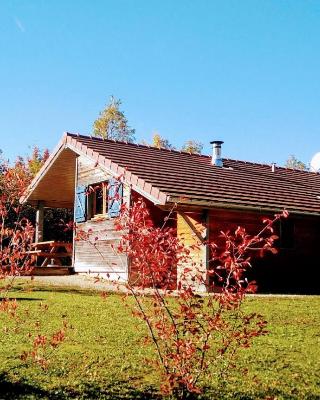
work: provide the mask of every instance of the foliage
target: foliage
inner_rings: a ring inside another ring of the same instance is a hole
[[[7,210],[6,221],[7,225],[14,226],[18,218],[22,219],[23,217],[33,222],[35,218],[35,212],[33,208],[27,205],[21,206],[19,200],[34,176],[42,166],[49,156],[48,150],[40,151],[36,146],[33,149],[32,155],[25,158],[22,157],[18,157],[15,162],[11,165],[2,158],[0,161],[0,193],[4,193],[7,197],[7,201],[10,205]]]
[[[152,141],[152,146],[157,148],[159,149],[163,149],[174,150],[174,146],[169,142],[169,140],[164,138],[157,133],[156,132],[153,136]]]
[[[24,163],[18,162],[12,167],[3,165],[1,177],[0,196],[0,282],[3,283],[0,287],[0,312],[14,322],[13,329],[9,330],[7,326],[3,326],[5,332],[15,334],[23,322],[25,315],[20,316],[18,304],[15,298],[9,296],[16,278],[21,276],[28,275],[32,272],[33,267],[34,257],[31,252],[34,235],[34,228],[28,219],[20,216],[22,207],[18,201],[25,189],[29,178],[28,172]],[[43,368],[47,367],[50,359],[46,353],[48,348],[55,349],[64,339],[64,330],[61,329],[57,332],[53,333],[52,337],[49,339],[39,331],[35,336],[33,340],[32,350],[23,352],[22,358],[25,362],[30,357]],[[33,336],[34,332],[29,332],[29,338]],[[35,325],[39,328],[39,321],[37,320]]]
[[[33,178],[38,172],[42,166],[46,161],[49,157],[49,152],[47,148],[42,152],[37,146],[33,147],[31,155],[24,158],[25,157],[18,156],[14,163],[11,166],[8,161],[4,160],[2,153],[0,153],[1,157],[0,162],[0,185],[4,173],[9,169],[13,171],[15,169],[15,174],[20,176],[20,179],[22,179],[26,188]],[[18,191],[21,191],[21,188],[19,187]]]
[[[266,322],[261,315],[255,313],[245,314],[241,307],[246,294],[255,291],[255,283],[246,281],[245,272],[250,266],[252,252],[256,251],[262,256],[269,251],[275,253],[274,242],[277,238],[273,233],[272,225],[282,217],[288,216],[287,211],[275,216],[274,220],[265,220],[263,229],[256,235],[250,235],[240,226],[234,233],[222,231],[219,246],[214,242],[206,244],[211,248],[212,259],[209,273],[213,285],[207,289],[219,288],[219,293],[214,293],[207,298],[199,295],[196,291],[203,285],[208,284],[204,267],[191,258],[190,251],[178,238],[174,229],[163,226],[162,228],[154,226],[145,203],[141,198],[129,208],[123,205],[121,215],[115,223],[116,230],[124,232],[118,248],[119,252],[128,254],[132,276],[127,288],[136,301],[135,315],[146,323],[149,331],[149,336],[153,343],[158,356],[158,362],[163,374],[162,392],[173,393],[181,399],[187,398],[191,393],[201,393],[201,382],[209,366],[214,366],[215,375],[223,379],[231,369],[237,367],[236,356],[239,349],[250,347],[254,338],[266,334]],[[175,303],[170,299],[178,274],[178,284]],[[146,295],[144,290],[152,287],[152,292]]]
[[[28,172],[23,164],[17,163],[12,167],[2,164],[2,173],[0,176],[0,279],[4,279],[8,276],[14,277],[29,272],[31,260],[25,256],[33,239],[34,230],[30,222],[25,218],[21,216],[21,206],[18,201],[24,190],[29,179]]]
[[[181,150],[192,154],[201,154],[203,149],[203,144],[200,142],[193,140],[189,140],[185,142],[186,143],[182,146]]]
[[[32,151],[32,155],[28,157],[27,158],[26,162],[29,172],[33,178],[36,174],[37,174],[42,166],[46,161],[49,157],[49,153],[48,149],[46,149],[41,153],[40,149],[36,146],[35,146]]]
[[[158,133],[154,133],[151,146],[160,149],[175,150],[175,148],[169,141],[169,140],[163,137]],[[181,149],[181,151],[187,152],[193,154],[200,154],[202,153],[203,145],[202,143],[195,140],[189,140],[184,143],[184,144]],[[147,141],[142,141],[142,145],[143,144],[147,145]]]
[[[291,154],[286,162],[285,167],[287,168],[301,170],[307,170],[307,166],[301,161],[296,158],[296,156],[292,155]]]
[[[19,156],[13,165],[11,165],[2,159],[0,163],[0,193],[5,193],[12,205],[7,209],[6,222],[6,226],[14,227],[18,219],[26,221],[27,220],[34,224],[35,222],[35,209],[29,205],[20,205],[19,200],[34,176],[40,169],[49,156],[48,150],[41,151],[36,147],[34,147],[32,154],[24,158]],[[67,231],[65,227],[73,218],[73,210],[56,208],[52,209],[46,208],[44,215],[44,237],[48,240],[54,240],[67,241],[72,239],[72,231]]]
[[[144,344],[144,337],[147,333],[144,322],[135,318],[126,304],[133,305],[133,297],[123,300],[123,295],[110,293],[102,299],[96,291],[70,286],[70,280],[67,276],[68,286],[63,287],[50,285],[40,278],[33,280],[24,278],[17,281],[14,293],[24,322],[14,335],[11,330],[15,325],[0,312],[0,324],[2,331],[0,338],[0,384],[1,398],[8,399],[18,398],[25,399],[126,399],[130,400],[164,398],[158,394],[158,375],[146,360],[153,357],[152,344]],[[218,387],[215,379],[209,378],[204,381],[205,390],[198,400],[264,400],[269,399],[314,400],[320,397],[319,377],[320,363],[319,329],[320,323],[320,296],[253,296],[245,298],[244,309],[246,313],[264,314],[268,322],[269,335],[259,337],[250,348],[240,352],[238,362],[242,369],[248,368],[247,378],[233,370],[225,387]],[[41,313],[42,333],[50,338],[53,332],[59,330],[62,318],[67,318],[69,325],[66,339],[51,357],[51,367],[43,373],[36,363],[21,364],[19,357],[30,344],[28,332],[34,330],[34,323],[39,317],[40,302],[49,309]],[[3,331],[5,325],[10,331]],[[208,376],[211,370],[209,365]]]
[[[44,213],[44,220],[43,235],[46,240],[52,240],[68,242],[72,242],[73,235],[73,231],[72,226],[74,216],[72,209],[58,208],[45,208]]]
[[[29,362],[34,363],[41,367],[42,370],[48,370],[54,351],[65,341],[66,337],[66,331],[68,327],[67,321],[63,318],[62,322],[62,326],[53,332],[48,333],[43,333],[43,328],[41,324],[39,319],[36,320],[33,329],[29,330],[27,335],[31,340],[31,346],[29,345],[30,349],[23,351],[20,356],[21,361],[26,364]],[[39,305],[39,311],[42,315],[40,316],[43,321],[43,314],[48,311],[48,306],[41,303]],[[21,323],[19,318],[19,322]]]
[[[100,112],[100,116],[95,121],[93,125],[93,134],[104,139],[118,140],[122,141],[133,142],[135,141],[134,133],[135,135],[135,129],[133,129],[128,126],[128,122],[125,116],[123,111],[120,110],[121,101],[111,96],[110,102],[102,112]]]
[[[18,158],[12,167],[6,162],[2,160],[0,168],[0,193],[3,197],[2,198],[2,205],[6,204],[8,208],[8,212],[14,206],[18,204],[18,200],[29,183],[31,178],[30,179],[30,174],[28,169],[22,158]]]

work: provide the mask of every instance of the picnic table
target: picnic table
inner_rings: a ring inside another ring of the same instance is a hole
[[[26,253],[38,257],[45,257],[41,264],[41,268],[50,265],[57,265],[62,266],[61,259],[68,257],[72,257],[72,243],[68,242],[57,241],[51,240],[53,241],[48,241],[32,243],[31,246],[34,249],[29,251]]]

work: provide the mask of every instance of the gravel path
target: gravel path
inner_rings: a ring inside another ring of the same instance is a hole
[[[105,280],[97,281],[97,279],[91,276],[87,275],[67,275],[65,276],[36,276],[32,277],[32,282],[49,285],[56,286],[73,287],[77,287],[83,289],[90,289],[100,291],[125,292],[127,291],[123,283],[107,281]],[[20,277],[19,279],[27,280],[31,280],[31,277]]]
[[[85,274],[81,275],[74,274],[76,275],[56,276],[33,276],[33,282],[41,284],[63,287],[69,287],[99,291],[116,292],[120,292],[127,293],[128,291],[124,284],[117,282],[113,282],[104,280],[98,281],[93,277]],[[247,297],[287,297],[291,298],[300,297],[304,297],[304,295],[298,294],[248,294]],[[28,280],[32,279],[29,277],[21,277],[18,279]],[[153,291],[149,289],[144,289],[144,293],[149,292]]]

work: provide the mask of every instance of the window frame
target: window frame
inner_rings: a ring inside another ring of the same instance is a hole
[[[87,207],[88,213],[87,220],[98,218],[106,218],[108,215],[108,181],[102,181],[92,184],[88,185],[88,192]],[[97,213],[97,196],[100,191],[99,189],[103,190],[102,191],[102,212]]]

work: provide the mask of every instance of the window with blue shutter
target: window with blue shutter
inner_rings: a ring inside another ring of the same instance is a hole
[[[119,216],[123,195],[123,184],[115,179],[111,178],[109,182],[108,203],[108,213],[110,217],[115,217]]]
[[[84,186],[78,186],[76,189],[76,195],[75,214],[75,222],[84,222],[86,219],[86,205],[87,201],[86,196],[87,198],[86,191],[86,187]]]

